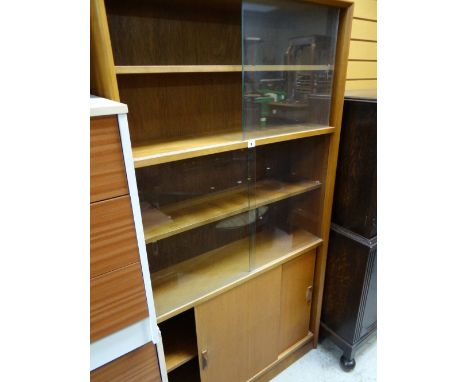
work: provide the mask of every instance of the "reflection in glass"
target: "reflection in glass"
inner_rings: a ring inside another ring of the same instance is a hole
[[[244,1],[242,25],[243,33],[243,115],[244,130],[248,136],[255,132],[270,134],[276,129],[287,126],[289,132],[302,130],[320,126],[328,126],[332,85],[339,11],[338,9],[301,2],[261,0],[259,1]]]
[[[137,176],[148,258],[152,279],[156,308],[159,315],[169,313],[224,286],[249,275],[253,271],[282,257],[317,243],[318,223],[316,219],[319,213],[322,184],[325,176],[323,160],[329,137],[325,135],[261,146],[254,148],[210,155],[137,169]]]

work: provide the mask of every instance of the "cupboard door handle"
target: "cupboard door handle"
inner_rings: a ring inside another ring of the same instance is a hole
[[[307,303],[311,303],[312,299],[312,286],[309,286],[306,290],[306,299]]]
[[[208,354],[207,350],[203,350],[201,353],[202,359],[202,369],[205,369],[208,365]]]

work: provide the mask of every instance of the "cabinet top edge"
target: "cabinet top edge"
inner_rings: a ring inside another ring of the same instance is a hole
[[[128,108],[126,104],[121,103],[117,102],[104,98],[98,97],[90,94],[90,117],[94,117],[110,115],[123,114],[128,113]]]

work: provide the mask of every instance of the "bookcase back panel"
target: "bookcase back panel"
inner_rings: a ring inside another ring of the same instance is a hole
[[[126,103],[129,109],[128,115],[130,132],[133,145],[152,140],[171,140],[183,137],[199,136],[216,133],[242,131],[242,109],[241,105],[242,93],[242,73],[180,73],[168,75],[161,74],[123,75],[119,76],[118,80],[121,102]]]
[[[241,10],[240,1],[195,1],[191,2],[178,0],[166,1],[157,0],[145,1],[123,1],[107,0],[106,4],[115,65],[232,65],[241,63]]]
[[[161,164],[137,169],[137,181],[140,194],[140,202],[146,201],[152,205],[163,207],[175,203],[186,201],[198,197],[221,192],[246,184],[248,175],[248,156],[247,149],[228,152]]]

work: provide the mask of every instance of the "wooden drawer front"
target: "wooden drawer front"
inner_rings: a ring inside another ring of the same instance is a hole
[[[312,290],[316,251],[314,250],[285,263],[282,267],[281,305],[280,328],[279,353],[283,352],[308,335],[309,325],[311,306],[311,301],[307,299],[307,294],[312,299]]]
[[[152,343],[149,343],[129,353],[124,355],[109,363],[91,372],[91,382],[156,382],[161,381],[157,355],[155,347]]]
[[[141,320],[148,316],[148,311],[140,263],[136,263],[91,279],[90,313],[91,327],[91,342],[95,341],[103,337]]]
[[[91,202],[97,201],[128,194],[128,189],[119,130],[116,116],[107,116],[105,117],[97,117],[91,119],[90,139],[90,196]]]
[[[129,196],[123,196],[117,198],[91,204],[90,211],[90,254],[91,262],[90,269],[92,278],[102,274],[128,265],[139,261],[139,255],[130,198]]]

